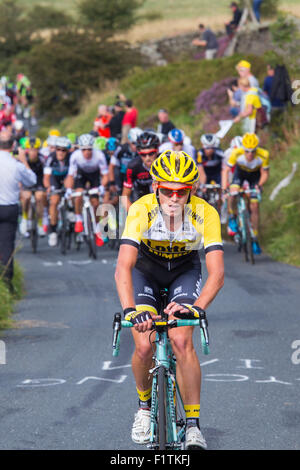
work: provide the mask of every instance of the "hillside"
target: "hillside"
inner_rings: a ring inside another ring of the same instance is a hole
[[[217,81],[234,76],[234,66],[241,57],[234,56],[230,58],[214,60],[210,62],[198,61],[173,63],[163,67],[154,67],[146,70],[136,69],[125,79],[119,83],[111,84],[104,93],[94,94],[84,101],[80,115],[61,121],[60,128],[63,133],[72,131],[79,133],[90,130],[96,114],[97,106],[101,103],[112,104],[117,94],[121,92],[132,99],[139,110],[139,126],[144,127],[157,127],[156,114],[159,107],[165,107],[169,110],[171,118],[177,127],[182,128],[192,139],[194,145],[199,148],[199,138],[203,130],[203,124],[207,116],[203,114],[194,114],[195,108],[195,100],[202,90],[208,89]],[[298,108],[294,107],[292,117],[280,128],[282,133],[281,139],[275,139],[275,135],[264,131],[260,135],[262,143],[271,151],[271,166],[270,179],[266,187],[262,205],[262,240],[264,250],[277,260],[300,266],[300,237],[299,233],[300,219],[300,205],[298,187],[300,171],[300,146],[298,142],[300,133],[299,114]],[[269,199],[270,194],[280,181],[292,171],[293,162],[298,162],[298,169],[290,185],[281,191],[273,203]],[[249,56],[244,58],[253,63],[254,74],[262,81],[265,75],[266,58]],[[239,132],[239,128],[233,128],[223,141],[221,146],[225,149],[231,138]],[[46,133],[46,128],[41,131]]]
[[[163,0],[163,2],[156,0],[145,0],[139,10],[140,21],[127,33],[121,37],[132,42],[154,39],[192,31],[196,29],[199,22],[204,23],[217,30],[224,30],[224,23],[231,18],[230,0],[202,0],[199,2],[195,0],[186,0],[183,2],[179,0]],[[67,12],[76,18],[76,0],[66,0],[62,2],[58,0],[19,0],[20,4],[30,7],[38,4],[45,5],[49,5]],[[298,0],[280,0],[280,9],[294,14],[300,16],[300,6]]]

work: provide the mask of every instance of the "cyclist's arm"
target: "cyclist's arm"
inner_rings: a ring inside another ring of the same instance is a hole
[[[130,200],[130,197],[132,190],[131,188],[123,187],[122,196],[122,204],[128,213],[128,211],[129,209],[132,204]]]
[[[208,272],[208,277],[199,297],[195,302],[194,305],[198,306],[205,310],[210,304],[214,299],[219,291],[224,285],[224,260],[223,251],[218,250],[207,253],[205,257],[207,270]]]
[[[227,189],[229,181],[229,174],[231,171],[231,166],[230,168],[227,164],[224,169],[223,169],[221,174],[222,180],[222,189],[225,190]]]
[[[203,165],[198,165],[199,177],[200,184],[206,184],[207,179],[205,171]]]
[[[123,310],[131,307],[135,307],[135,301],[133,284],[132,279],[132,270],[136,263],[138,254],[138,248],[130,245],[124,244],[120,248],[115,274],[115,279],[120,301],[122,306]]]
[[[261,187],[265,184],[269,177],[269,169],[261,168],[261,172],[260,177],[258,184],[259,187]]]
[[[51,168],[47,166],[44,169],[43,183],[44,187],[48,190],[50,188],[51,184]]]
[[[65,188],[70,189],[68,188],[72,189],[74,186],[74,176],[69,174],[68,174],[64,181],[64,184]]]

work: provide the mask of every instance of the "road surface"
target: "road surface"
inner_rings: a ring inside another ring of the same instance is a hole
[[[15,315],[16,327],[0,334],[6,350],[6,364],[0,365],[0,449],[142,449],[131,441],[130,432],[137,400],[130,364],[132,349],[131,333],[127,330],[122,331],[120,356],[113,359],[111,349],[112,315],[120,309],[113,278],[117,253],[105,248],[99,250],[98,261],[89,261],[86,250],[73,251],[64,258],[57,248],[50,249],[42,239],[37,255],[31,253],[27,239],[17,257],[24,269],[26,282],[26,296],[17,306]],[[210,449],[300,449],[300,321],[300,269],[277,263],[262,255],[255,266],[247,265],[234,246],[225,244],[226,285],[208,310],[211,350],[210,356],[199,355],[202,366],[201,426]],[[196,330],[195,341],[200,352],[199,336]]]

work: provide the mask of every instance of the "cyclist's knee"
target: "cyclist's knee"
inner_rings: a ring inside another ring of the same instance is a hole
[[[173,351],[176,357],[183,357],[188,354],[194,349],[191,336],[190,334],[186,335],[187,334],[183,335],[184,334],[180,335],[176,335],[175,337],[170,338],[172,346]]]
[[[138,357],[142,362],[146,362],[150,359],[152,358],[153,352],[151,346],[150,346],[148,338],[147,339],[145,342],[139,342],[136,346],[135,352]]]

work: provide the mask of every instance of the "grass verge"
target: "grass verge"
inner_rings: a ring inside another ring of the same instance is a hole
[[[14,308],[16,302],[21,299],[23,292],[23,272],[19,264],[15,260],[14,265],[14,272],[13,283],[14,293],[12,294],[4,281],[0,279],[0,330],[9,328],[13,326],[12,315]]]

